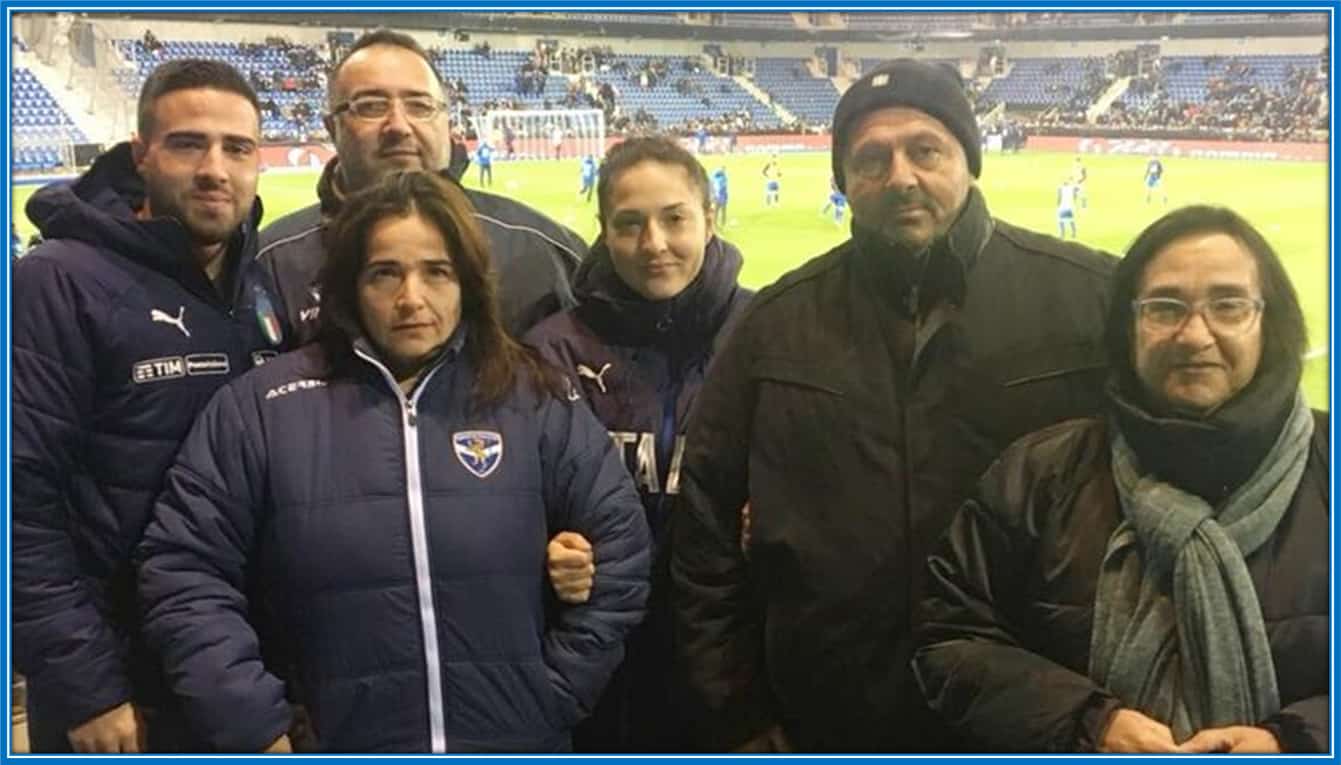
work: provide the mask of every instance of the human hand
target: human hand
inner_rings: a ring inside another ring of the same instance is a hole
[[[1137,711],[1129,709],[1120,709],[1111,716],[1107,729],[1102,736],[1098,750],[1105,753],[1178,753],[1182,751],[1175,742],[1169,727]]]
[[[144,722],[138,710],[129,702],[125,702],[102,713],[69,730],[67,736],[74,751],[81,754],[98,753],[139,753],[144,751]]]
[[[262,754],[292,754],[293,751],[288,734],[283,734],[265,749],[262,752]]]
[[[589,598],[594,581],[595,566],[592,546],[581,534],[565,531],[556,535],[547,545],[547,567],[550,581],[560,601],[569,604],[585,603]]]
[[[1279,742],[1273,733],[1263,728],[1248,726],[1228,726],[1220,728],[1210,728],[1199,731],[1180,745],[1179,750],[1185,753],[1234,753],[1257,754],[1276,754],[1282,752]]]

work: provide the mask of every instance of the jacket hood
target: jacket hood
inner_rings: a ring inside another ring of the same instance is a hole
[[[185,266],[193,264],[189,254],[193,244],[185,227],[175,218],[161,217],[142,220],[135,217],[145,198],[144,182],[135,167],[129,142],[123,142],[99,157],[89,170],[77,179],[51,184],[36,192],[25,207],[29,219],[39,228],[44,239],[73,239],[135,260],[163,273],[179,276]],[[229,243],[229,257],[247,245],[255,246],[263,208],[259,196],[254,203],[250,214]]]
[[[963,305],[966,298],[967,275],[992,235],[994,224],[981,191],[975,186],[971,186],[962,209],[947,231],[920,251],[912,252],[879,232],[853,223],[852,238],[864,270],[878,290],[892,296],[901,313],[910,318],[926,310],[940,300],[947,300],[956,305]]]
[[[604,239],[598,239],[574,277],[574,291],[579,303],[578,312],[582,319],[605,337],[621,344],[638,345],[664,345],[689,349],[700,347],[706,348],[730,315],[730,308],[738,293],[744,291],[737,282],[744,258],[735,246],[714,235],[707,244],[702,267],[696,277],[679,295],[664,301],[651,301],[640,295],[623,282],[614,269],[612,257]]]

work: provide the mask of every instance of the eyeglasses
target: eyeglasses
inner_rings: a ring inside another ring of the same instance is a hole
[[[1169,334],[1177,332],[1183,328],[1194,312],[1199,313],[1213,332],[1225,336],[1232,336],[1244,333],[1263,309],[1265,304],[1262,299],[1237,296],[1206,299],[1190,304],[1177,298],[1159,297],[1136,300],[1132,301],[1132,309],[1144,329],[1152,333]]]
[[[364,95],[339,104],[330,111],[332,116],[348,110],[356,118],[370,121],[384,119],[391,111],[393,101],[399,101],[407,118],[417,121],[427,121],[432,119],[448,105],[430,96],[414,96],[396,97],[377,95]]]

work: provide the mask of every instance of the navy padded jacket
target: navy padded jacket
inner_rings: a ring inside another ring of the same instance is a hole
[[[145,627],[196,730],[214,746],[227,751],[259,751],[286,730],[289,716],[282,683],[266,668],[247,613],[257,606],[297,647],[299,680],[322,750],[342,752],[439,751],[563,751],[575,723],[589,712],[623,655],[624,636],[641,620],[648,592],[649,536],[637,494],[602,426],[583,405],[533,395],[524,384],[504,404],[475,415],[469,402],[474,376],[459,337],[407,397],[370,353],[352,375],[331,376],[320,344],[287,354],[222,390],[201,417],[182,450],[141,548],[140,586],[146,610]],[[579,606],[556,606],[545,573],[546,543],[565,528],[584,534],[595,546],[597,571],[590,600]],[[245,592],[265,592],[265,603],[248,602]]]
[[[165,473],[195,417],[221,385],[274,353],[262,325],[268,299],[258,300],[260,285],[253,281],[260,201],[234,238],[227,256],[235,269],[229,300],[221,297],[191,256],[188,232],[174,219],[137,220],[134,213],[145,195],[126,143],[104,154],[81,179],[45,186],[30,199],[26,210],[46,240],[13,266],[12,383],[13,642],[15,668],[27,677],[34,724],[61,732],[125,701],[159,702],[156,662],[146,655],[138,639],[130,555],[146,524]]]

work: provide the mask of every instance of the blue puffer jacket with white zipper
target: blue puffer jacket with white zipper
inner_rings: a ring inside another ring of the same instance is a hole
[[[282,683],[266,669],[247,613],[257,607],[298,646],[298,677],[323,751],[561,751],[570,747],[570,730],[592,707],[622,657],[624,637],[642,617],[648,592],[649,536],[637,493],[604,429],[584,405],[533,394],[523,381],[504,404],[476,413],[470,403],[474,379],[463,328],[409,394],[404,394],[374,355],[363,349],[353,374],[332,374],[320,344],[287,354],[224,389],[203,413],[172,470],[139,554],[147,636],[159,652],[194,728],[214,746],[227,751],[259,751],[285,731],[290,720]],[[595,546],[597,571],[590,600],[578,606],[556,606],[545,573],[547,539],[564,528],[584,534]],[[265,603],[247,602],[246,592],[265,592]]]

